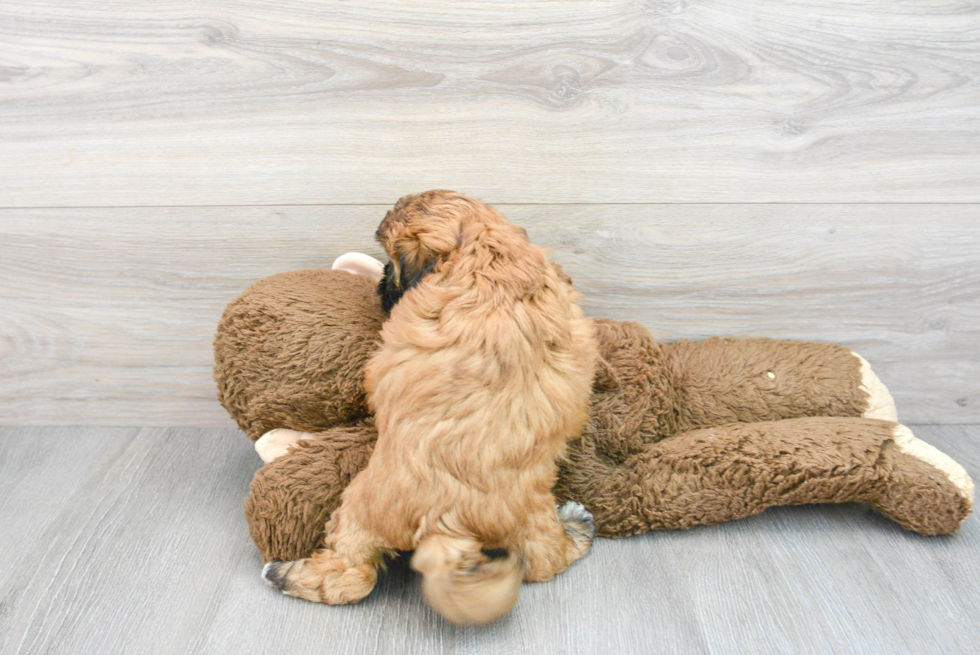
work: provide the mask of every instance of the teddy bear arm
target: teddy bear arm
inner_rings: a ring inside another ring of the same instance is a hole
[[[864,502],[905,528],[925,534],[943,534],[955,531],[972,509],[973,485],[965,471],[949,457],[914,437],[905,426],[873,419],[816,417],[724,426],[688,431],[651,445],[619,465],[582,447],[571,450],[555,489],[559,500],[579,500],[593,513],[599,536],[620,537],[658,529],[682,529],[748,517],[773,506],[818,503]]]
[[[895,406],[891,396],[866,361],[851,350],[834,344],[765,339],[712,338],[699,342],[684,341],[672,344],[664,349],[664,359],[670,369],[677,400],[678,431],[738,422],[746,423],[812,416],[877,418],[896,421]]]
[[[377,436],[376,428],[366,422],[358,425],[305,434],[303,438],[291,444],[289,450],[257,471],[251,484],[249,497],[245,500],[245,515],[253,541],[266,562],[276,560],[289,561],[309,556],[321,543],[325,526],[332,512],[340,505],[342,494],[353,479],[368,464]]]

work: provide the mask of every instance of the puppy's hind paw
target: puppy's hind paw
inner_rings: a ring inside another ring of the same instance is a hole
[[[557,512],[558,521],[562,524],[567,535],[586,550],[590,547],[595,535],[595,525],[593,516],[582,504],[570,501],[558,507]]]
[[[281,590],[284,582],[291,566],[286,566],[290,563],[279,561],[270,561],[263,566],[262,573],[262,577],[268,585]]]
[[[583,505],[577,502],[571,501],[557,507],[557,513],[559,522],[566,526],[571,525],[579,525],[587,527],[586,531],[590,536],[594,536],[595,529],[593,516]]]

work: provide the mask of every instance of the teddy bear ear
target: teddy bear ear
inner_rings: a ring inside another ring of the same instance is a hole
[[[380,281],[384,273],[384,264],[378,260],[368,255],[354,252],[350,252],[340,256],[332,264],[332,270],[342,270],[354,274],[366,275],[376,282]]]

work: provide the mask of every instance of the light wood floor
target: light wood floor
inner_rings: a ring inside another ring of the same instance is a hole
[[[328,607],[284,597],[260,580],[261,561],[249,538],[241,507],[250,479],[260,463],[243,434],[228,429],[18,428],[0,430],[0,641],[1,653],[228,653],[349,654],[468,653],[545,655],[552,653],[910,653],[976,653],[980,639],[980,518],[970,517],[958,535],[928,539],[908,532],[858,504],[779,508],[742,521],[679,532],[657,532],[618,541],[599,540],[587,557],[549,583],[524,585],[517,609],[502,622],[483,628],[454,628],[422,605],[417,576],[397,560],[370,597],[356,606]],[[980,473],[980,426],[919,427],[914,431],[961,462],[976,479]]]

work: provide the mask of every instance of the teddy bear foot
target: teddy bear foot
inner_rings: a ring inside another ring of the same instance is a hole
[[[893,430],[893,440],[885,445],[884,455],[890,468],[882,493],[868,504],[907,529],[926,535],[948,534],[956,531],[972,510],[975,486],[966,471],[951,458],[934,447],[916,438],[908,427],[896,425]]]
[[[897,422],[897,413],[895,401],[887,388],[873,371],[869,362],[859,355],[851,351],[860,362],[861,388],[867,395],[867,409],[863,412],[862,417]]]
[[[277,428],[267,432],[255,442],[254,446],[256,451],[264,463],[268,463],[286,454],[290,448],[296,445],[300,440],[310,438],[310,433],[282,428]]]

